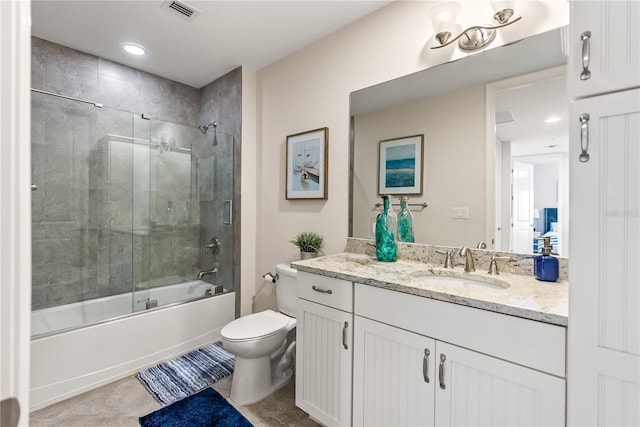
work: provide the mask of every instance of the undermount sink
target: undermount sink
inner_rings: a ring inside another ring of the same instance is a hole
[[[460,273],[451,271],[437,270],[421,270],[410,273],[413,283],[420,284],[427,286],[441,286],[450,288],[455,287],[455,288],[468,289],[475,287],[482,287],[492,289],[505,289],[509,287],[509,283],[496,278],[471,275],[468,273]]]

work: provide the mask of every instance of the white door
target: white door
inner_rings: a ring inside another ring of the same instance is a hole
[[[570,262],[569,267],[570,287],[568,341],[568,425],[613,425],[640,426],[640,185],[640,89],[578,100],[571,107],[571,134],[570,161],[571,209]],[[579,161],[580,154],[589,154],[588,162]]]
[[[353,426],[426,426],[433,425],[434,417],[434,385],[436,381],[435,362],[435,340],[359,316],[355,316],[354,343]]]
[[[31,273],[30,124],[30,3],[26,1],[0,1],[0,140],[2,144],[2,153],[0,157],[0,198],[2,205],[0,214],[0,306],[0,426],[28,425],[29,391],[29,364]]]
[[[639,0],[618,0],[614,1],[571,1],[570,57],[567,80],[570,97],[577,98],[637,87],[640,74],[640,6]]]
[[[317,420],[328,426],[343,426],[351,424],[351,403],[353,314],[302,299],[298,299],[297,337],[296,380],[296,405]]]
[[[438,341],[436,345],[436,357],[437,369],[435,422],[436,426],[561,426],[565,423],[565,380],[560,378],[462,348]]]
[[[533,165],[531,164],[514,161],[512,171],[512,210],[511,251],[518,253],[531,253],[533,250],[533,215],[534,211],[533,204],[533,193],[534,180]]]

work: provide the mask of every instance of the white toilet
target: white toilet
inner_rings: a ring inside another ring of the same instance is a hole
[[[235,402],[242,405],[256,403],[286,384],[293,375],[295,351],[295,333],[297,301],[296,278],[296,270],[292,269],[288,263],[276,265],[277,280],[276,285],[277,302],[279,313],[269,310],[241,317],[224,326],[221,331],[223,347],[236,356],[230,397]]]

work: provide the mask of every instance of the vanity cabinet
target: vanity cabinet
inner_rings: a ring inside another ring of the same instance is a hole
[[[355,283],[355,305],[353,411],[353,424],[359,426],[384,425],[527,425],[565,425],[564,341],[565,328],[414,296]]]
[[[570,56],[568,68],[568,92],[570,97],[578,98],[637,87],[640,73],[640,3],[636,0],[620,0],[616,1],[571,1]]]
[[[298,310],[296,334],[297,343],[296,352],[296,405],[302,409],[315,419],[327,426],[343,426],[351,424],[351,401],[353,334],[353,283],[346,281],[297,271],[298,293]]]

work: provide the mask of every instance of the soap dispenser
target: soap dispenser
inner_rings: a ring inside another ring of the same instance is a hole
[[[559,262],[557,258],[552,255],[552,247],[550,243],[550,236],[536,238],[538,240],[542,240],[544,241],[541,254],[534,256],[534,273],[537,279],[542,281],[555,282],[559,276]]]

